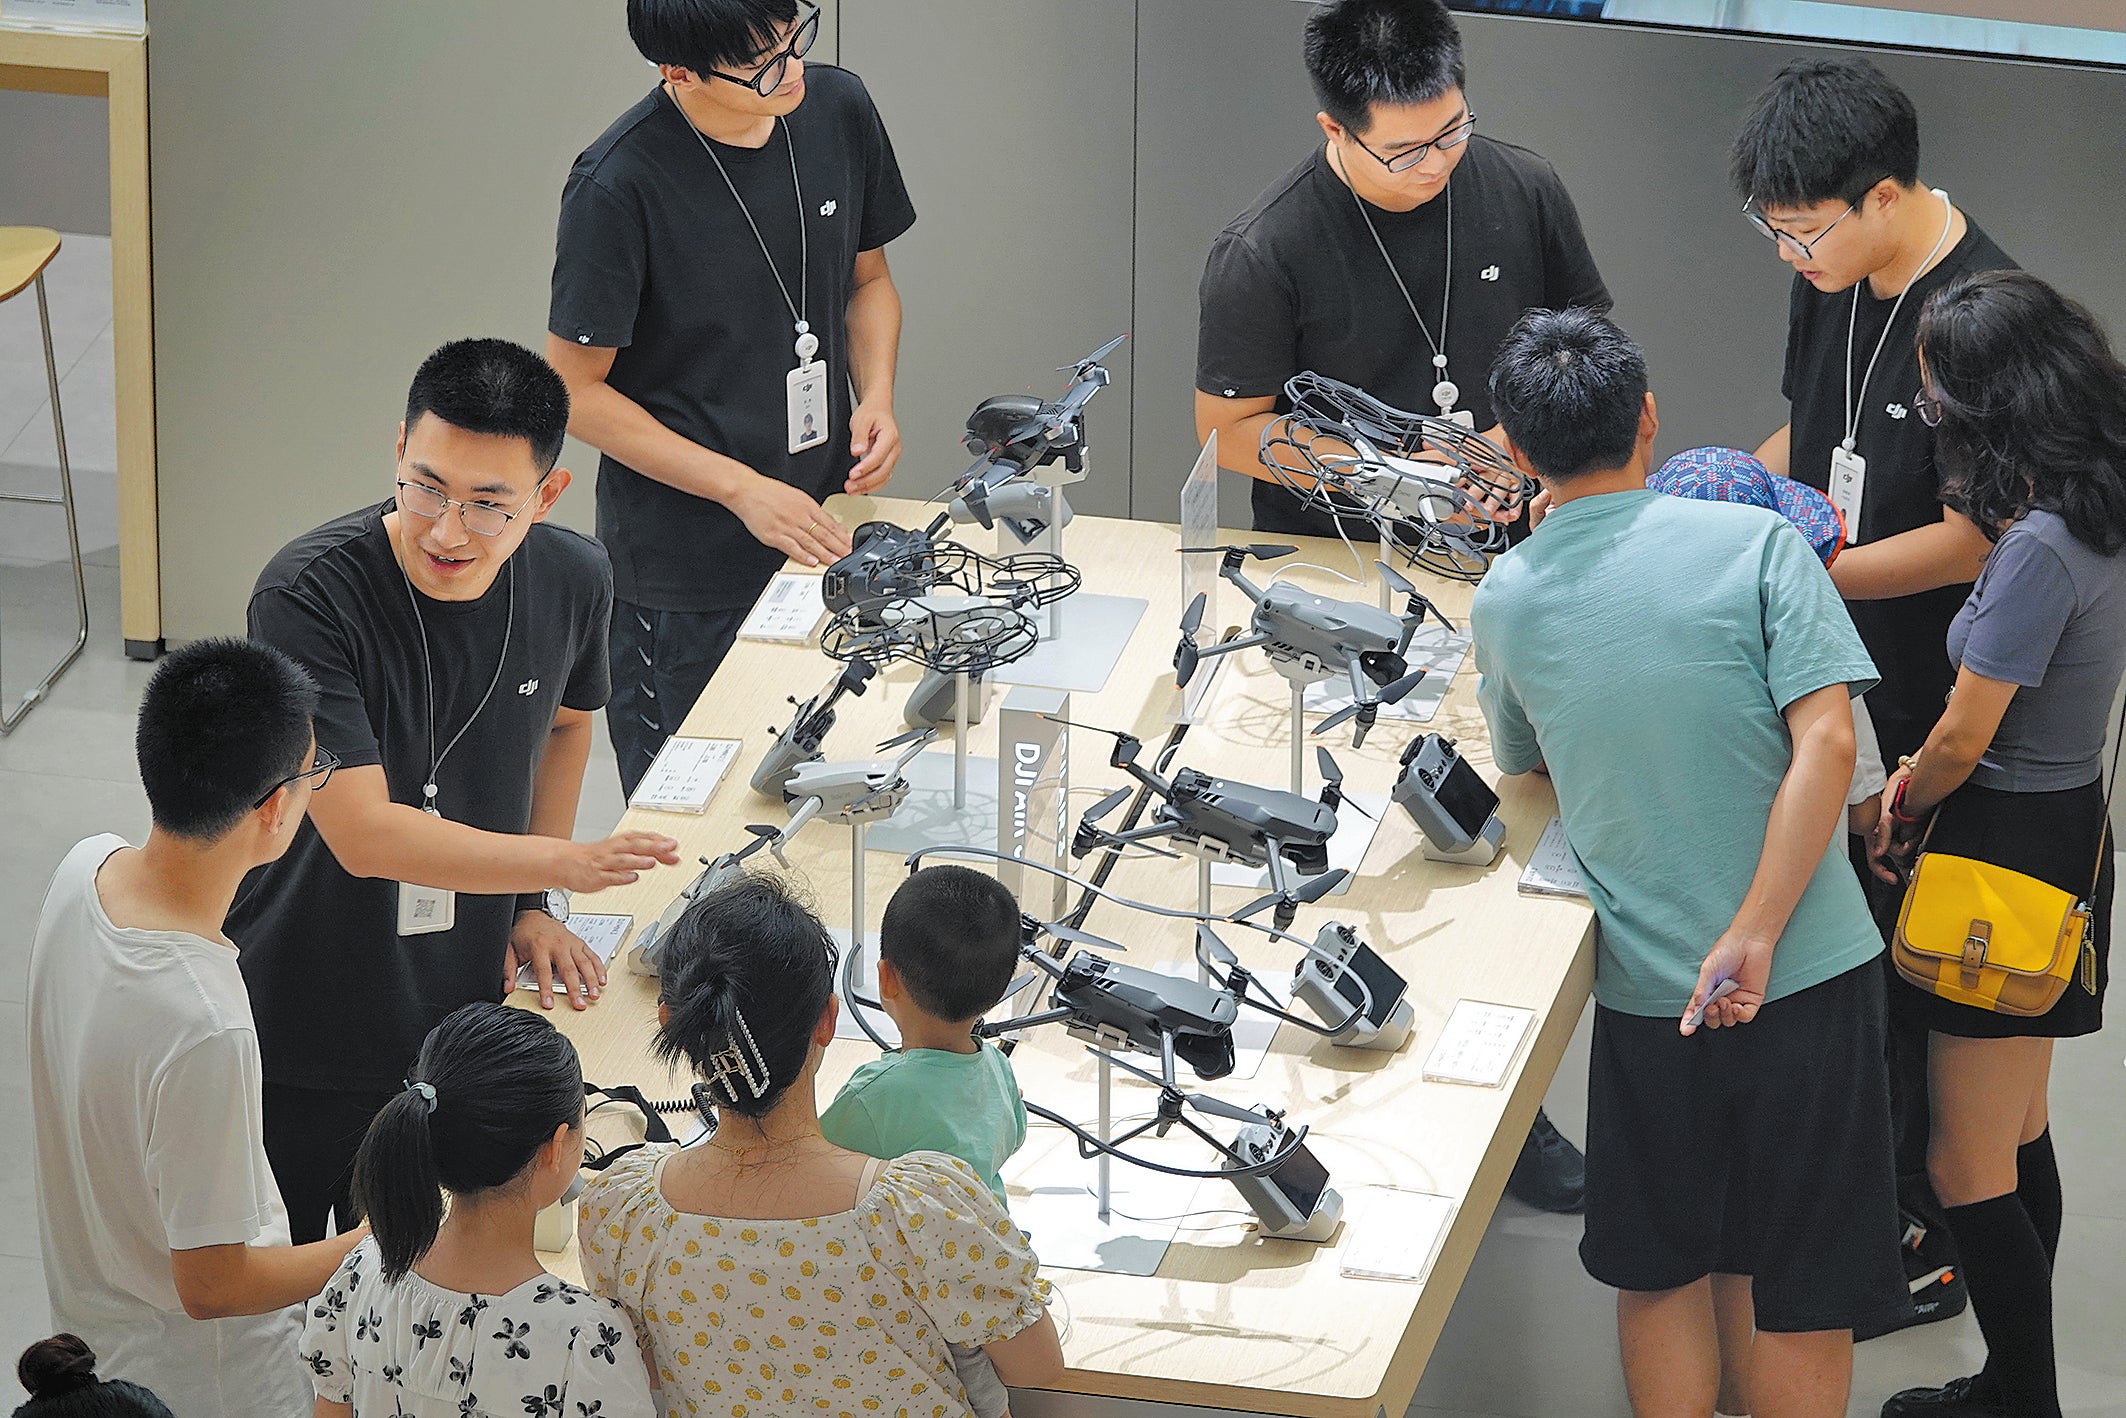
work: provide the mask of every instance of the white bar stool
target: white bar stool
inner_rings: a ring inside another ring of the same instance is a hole
[[[0,227],[0,303],[34,285],[40,324],[57,454],[60,489],[58,496],[20,493],[0,493],[0,501],[62,506],[64,510],[76,596],[78,632],[73,645],[35,686],[25,693],[11,711],[0,712],[0,736],[11,732],[83,652],[88,638],[88,615],[81,550],[61,413],[59,384],[43,274],[62,246],[57,231],[34,227]]]

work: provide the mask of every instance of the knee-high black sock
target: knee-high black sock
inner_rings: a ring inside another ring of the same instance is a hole
[[[2053,1342],[2051,1272],[2039,1233],[2019,1196],[2011,1193],[1969,1205],[1945,1208],[1945,1216],[1957,1245],[1972,1304],[1989,1349],[1984,1374],[2005,1408],[2019,1418],[2060,1418]]]
[[[2062,1228],[2063,1200],[2059,1171],[2048,1127],[2037,1139],[2018,1148],[2017,1156],[2018,1180],[2016,1192],[2037,1231],[2049,1261],[2055,1262]]]

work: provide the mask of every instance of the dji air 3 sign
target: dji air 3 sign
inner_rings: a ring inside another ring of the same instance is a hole
[[[1018,867],[1015,861],[1029,861],[1058,871],[1067,870],[1068,730],[1060,720],[1069,718],[1069,694],[1063,691],[1018,685],[1004,699],[999,721],[998,850],[1008,860],[999,866],[998,877],[1014,893],[1023,910],[1047,921],[1062,915],[1068,903],[1064,880],[1050,873]]]

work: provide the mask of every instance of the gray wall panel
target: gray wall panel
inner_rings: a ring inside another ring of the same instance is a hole
[[[977,0],[843,0],[843,61],[865,78],[887,125],[920,219],[888,254],[907,312],[895,401],[906,447],[892,489],[904,495],[927,496],[970,462],[957,443],[968,412],[987,395],[1024,391],[1051,396],[1063,387],[1055,368],[1130,328],[1134,0],[1072,0],[1067,4],[995,4]],[[1091,477],[1071,498],[1084,511],[1114,516],[1130,513],[1132,340],[1110,359],[1115,385],[1101,393],[1088,411]]]
[[[0,224],[47,226],[64,232],[109,235],[110,209],[107,160],[108,124],[104,98],[0,89],[0,209]]]

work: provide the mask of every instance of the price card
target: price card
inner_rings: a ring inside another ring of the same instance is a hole
[[[777,574],[763,593],[740,628],[739,636],[746,639],[801,644],[808,640],[824,615],[822,579],[817,575],[786,571]]]
[[[1547,825],[1518,882],[1518,889],[1522,894],[1535,896],[1588,898],[1587,885],[1579,864],[1572,852],[1560,818],[1554,816]]]
[[[1452,1198],[1392,1187],[1364,1187],[1350,1193],[1338,1255],[1340,1273],[1346,1277],[1421,1282],[1427,1277],[1441,1247],[1457,1208]]]
[[[584,914],[572,912],[565,927],[580,938],[598,957],[601,962],[609,965],[626,937],[633,920],[632,914]],[[538,987],[533,967],[527,965],[520,967],[516,988],[535,991]]]
[[[1532,1009],[1495,1005],[1466,999],[1458,1001],[1423,1070],[1425,1080],[1493,1087],[1500,1087],[1527,1042],[1537,1015]]]
[[[739,752],[739,740],[672,737],[667,740],[630,799],[630,807],[699,814],[704,812],[712,794]]]

